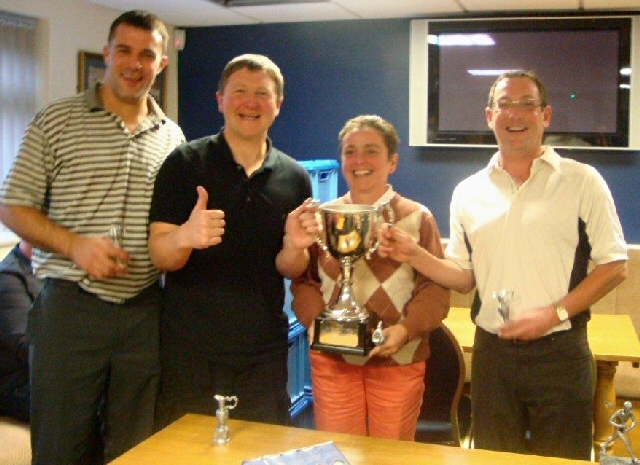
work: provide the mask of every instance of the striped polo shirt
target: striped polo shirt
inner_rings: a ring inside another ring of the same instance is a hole
[[[89,276],[69,259],[59,254],[39,249],[34,249],[33,268],[37,276],[63,279],[79,283],[80,287],[106,301],[119,303],[136,295],[159,277],[150,260],[147,247],[148,215],[155,178],[160,166],[168,154],[185,139],[180,127],[165,116],[153,99],[149,98],[150,112],[133,133],[129,132],[121,118],[105,109],[95,86],[84,93],[54,102],[38,113],[28,127],[13,165],[0,191],[0,202],[8,205],[33,207],[46,213],[53,222],[80,234],[91,236],[107,236],[111,225],[120,222],[125,228],[122,246],[130,255],[127,275],[99,281]]]

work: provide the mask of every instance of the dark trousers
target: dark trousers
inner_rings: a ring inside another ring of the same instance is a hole
[[[527,343],[518,343],[502,340],[480,328],[476,329],[473,357],[471,384],[475,447],[494,450],[578,459],[590,460],[592,447],[593,391],[591,354],[588,344],[586,326],[547,336],[538,340]]]
[[[217,407],[214,395],[234,396],[238,398],[237,406],[228,413],[231,418],[275,424],[290,425],[291,421],[289,410],[290,398],[287,389],[287,358],[288,350],[286,345],[278,352],[265,356],[261,356],[252,361],[225,363],[212,360],[205,354],[198,352],[181,338],[176,338],[163,333],[161,345],[161,362],[162,366],[161,385],[157,413],[157,429],[163,428],[187,413],[214,415]]]
[[[57,465],[88,464],[109,462],[152,434],[155,403],[159,378],[159,324],[160,292],[157,285],[152,285],[134,298],[122,304],[108,303],[82,290],[74,283],[62,280],[47,279],[44,286],[29,315],[28,332],[31,338],[31,439],[34,465]]]

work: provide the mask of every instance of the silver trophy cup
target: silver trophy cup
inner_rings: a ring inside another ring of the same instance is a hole
[[[328,303],[321,315],[316,318],[313,341],[311,347],[322,351],[365,355],[371,350],[373,343],[371,339],[372,330],[369,313],[356,302],[353,293],[353,271],[355,262],[364,257],[368,257],[378,248],[377,225],[384,220],[383,213],[387,213],[389,223],[394,223],[393,212],[388,204],[379,207],[357,204],[335,204],[333,205],[321,205],[318,210],[322,220],[324,238],[318,240],[323,250],[339,261],[341,272],[338,282],[339,291],[335,299]]]

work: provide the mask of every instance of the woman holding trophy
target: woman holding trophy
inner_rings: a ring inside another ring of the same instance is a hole
[[[327,254],[316,244],[310,247],[311,260],[307,271],[292,283],[293,309],[300,322],[308,328],[312,344],[310,358],[316,428],[320,430],[413,441],[424,390],[425,361],[430,355],[428,340],[429,332],[437,327],[448,312],[450,292],[417,272],[408,265],[370,253],[368,258],[357,257],[345,267],[344,262],[354,240],[376,234],[364,228],[361,215],[338,214],[342,211],[390,208],[395,226],[412,235],[419,244],[436,256],[443,257],[440,234],[434,217],[427,208],[396,193],[388,183],[388,177],[397,169],[399,137],[392,124],[375,115],[362,115],[348,120],[339,134],[342,173],[349,187],[349,193],[320,207],[320,212],[329,212],[324,219],[323,244],[337,243]],[[339,303],[350,299],[367,314],[367,327],[377,327],[382,336],[376,347],[356,344],[361,351],[349,347],[350,343],[332,345],[332,340],[349,341],[347,337],[319,325],[333,321],[339,328],[346,321],[339,315],[349,313]],[[317,337],[320,329],[326,330],[325,341]],[[336,234],[353,224],[348,233]],[[340,249],[342,242],[351,246]]]

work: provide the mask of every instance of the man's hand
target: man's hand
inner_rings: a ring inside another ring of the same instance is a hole
[[[80,235],[74,235],[71,240],[70,252],[69,256],[76,265],[95,279],[101,280],[117,276],[125,275],[127,271],[126,266],[129,261],[129,255],[124,249],[117,247],[111,239],[107,237],[91,237]]]
[[[320,227],[317,216],[318,204],[311,199],[307,199],[298,207],[288,214],[285,226],[285,246],[297,249],[305,249],[314,243]]]
[[[536,339],[544,335],[551,329],[559,323],[559,321],[554,306],[548,306],[528,310],[514,318],[510,319],[501,326],[498,333],[500,338],[507,339],[527,341]]]
[[[309,254],[307,248],[313,244],[318,233],[319,227],[316,214],[317,210],[317,203],[311,199],[307,199],[298,207],[288,214],[285,226],[285,234],[283,238],[283,246],[276,258],[276,267],[280,274],[289,278],[294,278],[300,276],[308,266],[309,260]]]
[[[420,248],[415,239],[408,233],[398,228],[385,223],[380,229],[378,233],[380,244],[377,253],[384,258],[388,257],[398,262],[411,264],[411,262],[418,254]]]
[[[188,220],[180,227],[179,236],[179,243],[182,248],[197,249],[204,249],[221,243],[225,224],[223,210],[207,210],[208,194],[204,187],[197,186],[198,198]]]

